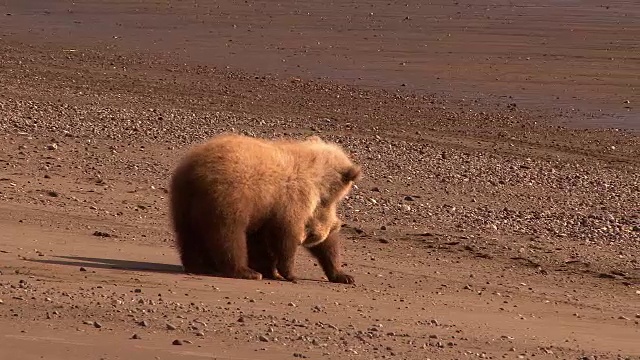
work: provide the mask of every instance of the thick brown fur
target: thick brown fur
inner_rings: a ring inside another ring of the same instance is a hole
[[[267,140],[223,133],[191,149],[176,169],[171,180],[170,191],[171,217],[182,262],[185,272],[199,274],[217,274],[222,276],[247,279],[280,278],[295,281],[293,265],[297,248],[309,238],[313,238],[313,244],[304,244],[320,255],[316,256],[321,264],[332,263],[333,243],[340,223],[335,214],[337,203],[346,196],[352,185],[360,176],[361,169],[352,162],[339,146],[314,137],[302,141],[286,140]],[[326,240],[330,240],[326,254],[319,249]],[[336,279],[335,270],[330,268],[329,278]]]

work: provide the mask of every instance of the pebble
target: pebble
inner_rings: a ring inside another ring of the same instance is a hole
[[[102,328],[102,324],[96,321],[94,321],[93,324],[94,327],[97,328]]]
[[[199,337],[204,337],[205,335],[203,331],[199,331],[194,334]]]
[[[269,342],[269,340],[266,336],[262,335],[260,335],[258,339],[262,342]]]
[[[48,144],[47,147],[48,150],[56,150],[58,149],[58,145],[55,143],[51,143],[53,144]]]
[[[167,330],[176,330],[176,326],[173,325],[169,323],[167,323],[166,326]]]
[[[183,342],[181,340],[177,339],[175,339],[172,343],[172,345],[183,345]]]
[[[80,267],[79,271],[84,272],[88,271],[85,269],[87,268],[82,267]]]
[[[131,337],[131,339],[141,339],[141,337],[137,334],[133,334]]]
[[[143,327],[148,327],[149,325],[147,321],[145,320],[138,322],[138,326],[139,325]]]

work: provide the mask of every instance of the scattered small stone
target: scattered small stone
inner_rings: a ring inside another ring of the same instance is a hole
[[[292,302],[291,302],[287,304],[289,305],[288,306],[292,307],[296,307],[296,304]]]
[[[149,325],[147,321],[145,320],[138,322],[138,325],[144,327],[148,327]]]
[[[244,317],[241,317],[237,319],[237,322],[244,323],[245,321]]]
[[[386,239],[379,239],[380,244],[381,243],[386,244],[390,243],[390,241]]]
[[[172,325],[174,324],[167,323],[166,326],[167,330],[176,330],[176,326]]]
[[[52,191],[48,191],[47,194],[48,195],[51,197],[58,197],[59,195],[56,191],[50,190]]]
[[[192,344],[193,342],[189,340],[184,340],[182,341],[186,344]]]
[[[307,356],[301,353],[293,353],[293,357],[298,358],[307,358]]]
[[[199,331],[194,334],[199,337],[204,337],[205,335],[203,331]]]
[[[102,328],[102,324],[96,321],[94,321],[93,324],[94,327],[97,328]]]
[[[618,319],[625,320],[629,320],[631,319],[625,316],[622,315],[618,317]]]
[[[92,321],[86,320],[82,322],[84,323],[82,324],[89,325],[93,325],[94,322]]]
[[[58,145],[55,143],[51,143],[53,144],[48,144],[47,147],[48,150],[56,150],[58,149]]]
[[[172,345],[183,345],[183,342],[181,340],[177,339],[175,339],[172,343]]]
[[[106,232],[99,231],[95,231],[93,234],[93,236],[102,237],[111,237],[111,234]]]
[[[131,339],[141,339],[141,337],[137,334],[133,334],[131,337]]]
[[[143,290],[139,288],[135,288],[137,289],[134,289],[134,293],[141,293],[142,291]]]
[[[264,342],[269,342],[269,340],[266,336],[262,335],[261,335],[258,337],[259,341]]]
[[[79,270],[82,272],[86,272],[88,270],[86,268],[82,267],[81,266]]]

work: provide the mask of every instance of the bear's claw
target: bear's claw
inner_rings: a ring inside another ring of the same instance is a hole
[[[340,272],[329,278],[329,281],[334,283],[351,284],[355,284],[355,280],[353,276],[347,274],[342,272]]]

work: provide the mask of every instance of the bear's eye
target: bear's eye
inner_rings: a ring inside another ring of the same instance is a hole
[[[345,170],[341,173],[343,183],[347,184],[347,183],[355,181],[359,179],[361,175],[361,169],[358,165],[354,165]]]

